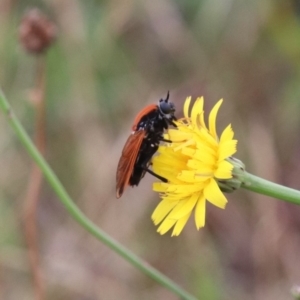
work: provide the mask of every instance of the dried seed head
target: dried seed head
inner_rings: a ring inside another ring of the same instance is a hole
[[[39,54],[44,52],[54,41],[56,37],[57,33],[57,28],[55,24],[37,8],[33,8],[28,11],[23,17],[19,29],[19,40],[24,49],[30,53],[35,54]]]

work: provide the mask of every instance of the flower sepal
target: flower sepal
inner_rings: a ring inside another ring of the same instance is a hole
[[[232,174],[232,178],[226,179],[217,179],[218,186],[219,186],[222,192],[230,193],[233,192],[241,187],[241,186],[245,181],[245,166],[243,162],[238,159],[234,157],[229,157],[225,160],[227,161],[231,164],[233,165]]]

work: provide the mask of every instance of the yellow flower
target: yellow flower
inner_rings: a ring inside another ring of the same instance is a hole
[[[195,221],[197,230],[205,225],[205,220],[206,200],[220,208],[224,209],[227,202],[226,198],[218,186],[218,180],[226,181],[232,177],[233,165],[226,160],[236,152],[237,141],[233,139],[234,133],[230,125],[227,126],[219,138],[216,131],[216,117],[223,100],[218,101],[209,114],[208,126],[204,123],[203,98],[197,98],[189,115],[189,108],[192,97],[188,97],[185,102],[184,107],[184,117],[175,123],[179,126],[175,129],[169,129],[165,137],[173,142],[167,143],[159,147],[157,156],[153,158],[153,168],[154,172],[168,179],[168,183],[158,182],[154,183],[153,189],[161,194],[162,199],[151,216],[156,226],[160,224],[158,231],[160,234],[164,234],[174,226],[172,236],[176,236],[180,234],[194,209],[195,212]]]

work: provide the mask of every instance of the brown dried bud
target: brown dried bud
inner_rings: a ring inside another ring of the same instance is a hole
[[[19,40],[24,49],[30,53],[35,54],[39,54],[45,51],[54,41],[57,35],[57,28],[54,23],[45,16],[39,9],[33,8],[26,13],[23,17],[19,29]]]

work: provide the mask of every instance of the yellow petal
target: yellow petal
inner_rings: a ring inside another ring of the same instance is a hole
[[[166,155],[161,155],[157,156],[152,159],[152,163],[157,167],[164,169],[175,169],[173,168],[179,169],[183,169],[186,164],[185,162],[180,160],[180,156],[174,157]]]
[[[165,199],[160,202],[154,211],[151,217],[155,225],[159,224],[168,214],[177,204],[180,201],[170,201],[167,199]]]
[[[175,142],[181,142],[192,138],[192,133],[188,132],[180,131],[182,130],[169,129],[168,132],[168,139],[172,140],[173,144]]]
[[[236,151],[237,140],[230,140],[220,143],[219,152],[219,160],[217,161],[220,161],[227,158],[237,152]]]
[[[157,231],[158,232],[162,235],[166,233],[166,232],[172,228],[177,221],[178,220],[172,219],[168,219],[168,218],[164,220],[159,227]]]
[[[234,133],[232,129],[231,124],[229,124],[224,130],[222,133],[221,137],[220,138],[220,143],[225,142],[223,141],[231,140],[233,139]]]
[[[207,165],[215,165],[216,161],[217,161],[215,153],[211,154],[213,153],[206,151],[197,150],[194,155],[195,160],[197,160]]]
[[[181,122],[180,120],[178,127],[177,125],[177,130],[179,130],[181,132],[185,132],[187,134],[193,134],[193,125],[192,127],[190,119],[181,119]]]
[[[187,142],[182,143],[178,146],[174,148],[174,151],[177,151],[181,149],[195,144],[195,141],[191,139],[189,140],[185,141]]]
[[[162,192],[166,192],[168,187],[168,184],[161,182],[154,182],[152,186],[154,191],[161,193]]]
[[[199,229],[202,227],[204,227],[205,223],[206,205],[206,200],[203,195],[199,198],[199,199],[196,206],[195,213],[195,221],[197,229]]]
[[[205,174],[199,173],[199,174],[194,170],[184,170],[179,173],[177,177],[178,179],[188,183],[197,183],[202,182],[206,180],[211,177],[212,177],[212,173]]]
[[[185,101],[183,110],[184,114],[185,119],[186,118],[189,118],[189,108],[191,100],[191,96],[190,96],[188,97],[187,97]]]
[[[178,204],[170,213],[168,216],[168,218],[174,219],[178,220],[182,218],[188,214],[192,211],[196,203],[199,196],[199,194],[198,193],[194,193],[188,199],[184,199],[180,201],[183,203]]]
[[[209,115],[209,130],[212,136],[216,139],[217,139],[216,126],[216,119],[218,111],[223,101],[223,99],[220,99],[215,105],[211,111]]]
[[[174,227],[172,234],[172,236],[178,236],[181,232],[186,224],[192,212],[191,210],[191,212],[183,217],[177,221]]]
[[[204,188],[204,184],[203,183],[191,184],[177,184],[167,183],[168,187],[166,191],[170,193],[182,194],[186,192],[187,192],[190,194],[198,192]]]
[[[189,159],[186,164],[188,168],[192,169],[196,171],[196,174],[206,174],[210,175],[213,174],[215,163],[215,161],[214,161],[211,163],[202,162],[202,161],[195,159]]]
[[[208,131],[208,129],[205,123],[204,118],[204,110],[201,114],[200,116],[199,114],[199,119],[198,117],[200,127],[201,129],[201,127],[207,131]]]
[[[192,157],[195,155],[196,150],[191,148],[185,147],[187,148],[183,148],[182,150],[182,154]]]
[[[211,147],[214,149],[218,149],[218,146],[219,144],[216,138],[212,136],[208,131],[202,128],[198,131],[197,130],[198,136],[198,138],[196,135],[195,139],[197,143],[197,145],[200,144],[200,145],[203,144],[208,145],[206,146]]]
[[[208,131],[207,127],[204,120],[204,113],[203,106],[202,107],[202,113],[200,114],[198,119],[199,121],[200,126],[207,131]],[[204,105],[204,100],[202,96],[202,99]]]
[[[218,178],[219,179],[228,179],[232,178],[232,175],[233,165],[231,164],[227,161],[222,161],[222,162],[218,164],[218,168],[214,173],[214,177]]]
[[[214,179],[211,179],[209,183],[204,189],[204,196],[209,202],[218,207],[224,209],[226,205],[227,201],[226,197],[224,195],[221,191],[216,182]]]
[[[202,96],[201,98],[197,98],[193,106],[191,113],[191,119],[193,124],[195,125],[197,124],[198,116],[202,114],[203,112],[203,103],[204,101]]]

